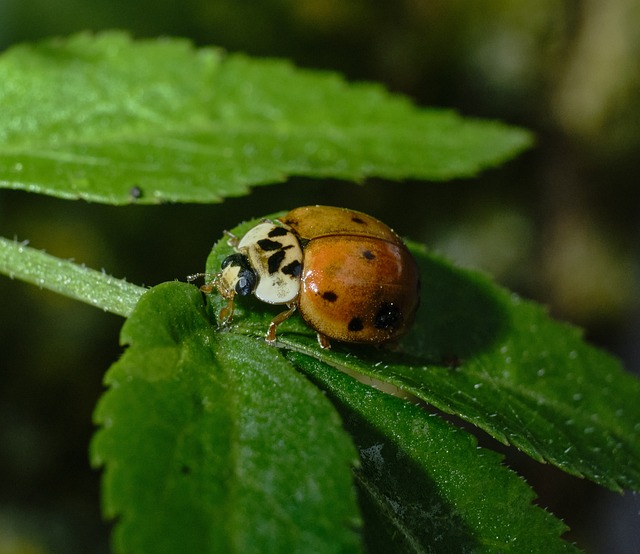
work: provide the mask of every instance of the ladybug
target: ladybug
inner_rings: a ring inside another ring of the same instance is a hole
[[[272,319],[266,334],[266,342],[275,344],[277,327],[297,310],[308,325],[316,331],[321,348],[330,348],[330,340],[345,342],[378,344],[396,340],[407,331],[412,324],[419,301],[419,275],[416,262],[398,235],[386,225],[373,217],[354,210],[325,206],[308,206],[294,209],[276,220],[264,220],[251,229],[240,239],[232,235],[230,242],[236,252],[225,258],[213,282],[204,286],[203,291],[210,292],[215,288],[228,302],[218,316],[223,323],[230,321],[233,315],[235,296],[255,295],[259,300],[271,304],[287,305],[287,309]]]

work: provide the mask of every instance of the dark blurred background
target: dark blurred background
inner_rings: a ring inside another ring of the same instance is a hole
[[[214,239],[242,219],[308,203],[327,203],[356,208],[382,218],[401,234],[423,242],[463,266],[482,269],[513,290],[548,305],[553,316],[584,326],[588,340],[620,356],[630,372],[640,371],[640,316],[638,305],[640,134],[640,3],[636,0],[541,1],[534,3],[450,0],[264,0],[260,3],[241,0],[0,0],[0,50],[19,42],[84,30],[127,29],[135,36],[185,35],[201,46],[213,44],[254,55],[288,57],[301,66],[337,70],[352,80],[375,80],[423,105],[453,108],[468,116],[496,118],[532,129],[537,135],[537,147],[500,169],[488,171],[474,179],[435,183],[369,181],[366,185],[295,178],[287,184],[255,189],[252,195],[211,206],[110,207],[36,196],[16,191],[0,191],[0,235],[29,241],[32,246],[142,284],[154,284],[200,271]],[[99,474],[89,468],[87,449],[92,430],[91,416],[106,368],[119,356],[118,333],[123,319],[2,276],[0,280],[0,350],[0,553],[108,552],[108,530],[99,515]],[[524,475],[540,495],[539,501],[573,528],[566,537],[591,552],[637,552],[640,548],[640,498],[618,495],[534,462],[508,449],[497,447],[507,454],[507,463]]]

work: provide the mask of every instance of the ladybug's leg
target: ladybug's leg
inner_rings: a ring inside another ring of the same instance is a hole
[[[207,295],[211,294],[214,290],[218,290],[223,297],[227,300],[227,305],[221,309],[218,316],[220,321],[223,325],[229,323],[233,317],[234,309],[234,300],[235,292],[224,288],[220,289],[220,282],[219,275],[216,275],[213,280],[202,285],[199,290],[203,293]],[[187,281],[193,281],[200,277],[207,277],[211,274],[203,273],[198,273],[187,277]]]
[[[216,287],[214,281],[210,281],[212,282],[206,283],[200,287],[200,291],[205,294],[211,294]]]
[[[227,244],[236,249],[239,243],[239,239],[236,235],[226,230],[225,229],[224,234],[228,237]]]
[[[227,297],[227,305],[220,310],[218,317],[222,325],[225,325],[231,322],[233,316],[235,304],[234,303],[234,295]]]
[[[319,344],[322,349],[329,349],[331,348],[331,344],[328,338],[324,335],[318,332],[317,333],[317,340]]]
[[[296,310],[297,306],[295,303],[290,305],[286,311],[282,312],[274,317],[272,321],[270,322],[268,330],[265,337],[266,342],[271,345],[274,345],[276,341],[276,331],[278,326],[287,319],[292,316]]]

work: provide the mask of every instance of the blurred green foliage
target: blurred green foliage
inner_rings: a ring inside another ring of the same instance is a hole
[[[335,69],[356,80],[375,80],[414,98],[419,104],[454,107],[466,115],[494,117],[532,128],[538,135],[538,148],[506,167],[473,180],[417,187],[409,183],[370,182],[364,187],[301,179],[298,187],[280,185],[214,206],[110,207],[66,202],[8,190],[0,192],[0,234],[30,240],[32,245],[141,284],[156,284],[201,270],[205,256],[222,231],[249,217],[309,203],[344,205],[376,215],[405,235],[443,251],[456,262],[485,269],[511,288],[549,304],[555,314],[585,326],[591,338],[622,354],[631,369],[637,369],[637,289],[640,119],[640,4],[635,0],[568,2],[545,0],[534,5],[493,0],[476,3],[460,0],[341,1],[337,0],[190,0],[179,3],[163,0],[5,0],[0,5],[0,46],[88,29],[124,28],[139,36],[177,35],[256,55],[288,57],[303,66]],[[7,363],[0,372],[0,534],[25,552],[55,549],[71,552],[106,549],[106,529],[98,522],[97,476],[83,463],[91,430],[90,417],[105,369],[118,356],[117,333],[122,320],[28,285],[1,280],[0,346]],[[574,529],[571,538],[594,551],[605,532],[592,523],[599,514],[590,486],[548,473],[526,475],[548,506]],[[509,465],[530,469],[516,456]],[[623,552],[622,546],[608,543],[609,551]]]

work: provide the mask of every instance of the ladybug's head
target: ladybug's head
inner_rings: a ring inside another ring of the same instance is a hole
[[[243,254],[235,253],[224,259],[221,265],[221,270],[216,279],[216,287],[222,296],[226,298],[232,297],[236,294],[242,296],[246,296],[250,294],[254,291],[257,284],[258,278],[247,257]]]

